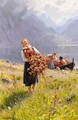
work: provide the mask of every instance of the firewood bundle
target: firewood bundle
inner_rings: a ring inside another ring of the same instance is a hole
[[[28,58],[28,59],[30,66],[28,69],[29,74],[35,76],[37,74],[43,74],[45,69],[46,69],[47,65],[46,64],[46,60],[45,56],[44,56],[41,54],[35,54],[37,55],[33,55]]]

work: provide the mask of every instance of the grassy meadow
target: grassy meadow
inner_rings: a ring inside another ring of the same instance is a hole
[[[39,81],[36,87],[36,89],[34,93],[33,94],[29,94],[27,90],[27,88],[23,83],[23,65],[19,64],[14,64],[7,61],[1,60],[0,61],[0,120],[78,120],[78,71],[76,70],[71,71],[67,70],[51,70],[47,69],[44,76],[39,76]]]

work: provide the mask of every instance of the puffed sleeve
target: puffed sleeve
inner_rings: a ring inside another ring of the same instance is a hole
[[[21,50],[21,54],[23,61],[27,61],[27,59],[24,54],[23,50]]]
[[[40,53],[34,46],[33,48],[35,52],[36,53]]]

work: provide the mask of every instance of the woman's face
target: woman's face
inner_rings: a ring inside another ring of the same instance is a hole
[[[22,43],[23,47],[29,46],[28,45],[28,41],[27,40],[23,40]]]

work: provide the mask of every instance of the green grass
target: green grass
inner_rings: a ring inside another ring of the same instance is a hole
[[[35,91],[33,94],[29,94],[26,87],[23,84],[22,76],[23,74],[23,67],[24,66],[20,65],[15,69],[16,65],[14,66],[13,64],[12,68],[8,68],[8,70],[7,72],[4,68],[6,68],[7,64],[9,65],[10,64],[2,61],[0,61],[0,62],[3,67],[3,68],[0,68],[1,73],[3,73],[1,77],[0,75],[0,120],[78,120],[78,71],[69,71],[53,70],[49,70],[47,69],[45,76],[39,76],[39,81]],[[7,83],[2,81],[3,78],[7,77],[12,80],[13,80],[13,76],[15,76],[15,85],[14,83],[8,84]],[[15,70],[12,70],[13,69]]]

